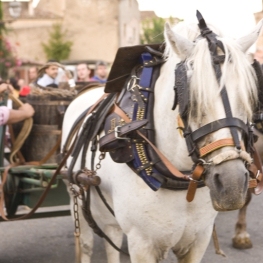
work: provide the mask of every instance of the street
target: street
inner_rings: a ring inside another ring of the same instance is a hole
[[[10,222],[0,222],[1,239],[0,240],[0,263],[74,263],[74,239],[73,234],[74,228],[72,220],[70,216],[64,216],[62,217],[57,217]],[[263,252],[262,248],[263,240],[263,195],[259,196],[253,196],[252,202],[248,210],[248,218],[247,227],[252,239],[253,245],[253,249],[243,250],[239,250],[232,248],[231,241],[237,216],[237,211],[221,213],[217,216],[216,223],[217,232],[221,248],[227,256],[226,258],[215,254],[212,240],[201,263],[257,263],[262,262]],[[106,263],[106,259],[102,240],[96,236],[95,241],[95,251],[92,259],[92,263]],[[175,257],[170,253],[167,259],[162,261],[162,263],[177,263]],[[122,255],[121,260],[122,263],[130,263],[128,256]],[[123,247],[127,249],[127,244],[125,241]]]

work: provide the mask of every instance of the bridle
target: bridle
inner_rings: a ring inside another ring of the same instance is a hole
[[[204,166],[212,164],[217,164],[230,159],[226,158],[219,158],[220,160],[213,162],[215,159],[208,161],[208,162],[203,159],[206,155],[213,152],[222,147],[233,146],[234,150],[231,151],[232,155],[231,159],[239,158],[244,160],[248,168],[250,166],[253,160],[250,156],[253,152],[253,125],[248,122],[246,123],[240,119],[233,117],[226,87],[223,86],[220,93],[224,108],[226,117],[209,123],[201,127],[194,131],[193,132],[189,126],[188,115],[189,90],[188,83],[189,83],[187,75],[187,65],[186,61],[178,63],[175,70],[175,84],[174,88],[175,92],[175,96],[173,110],[179,105],[179,113],[182,125],[179,127],[182,131],[186,142],[189,154],[194,163],[194,167],[199,166]],[[225,61],[225,55],[218,55],[218,48],[225,54],[224,46],[221,41],[217,39],[217,35],[208,28],[204,19],[199,11],[197,11],[198,24],[201,34],[198,38],[203,38],[207,40],[212,60],[212,63],[218,84],[219,83],[222,75],[220,64]],[[213,132],[220,130],[223,128],[229,128],[231,133],[231,138],[227,138],[215,141],[199,149],[197,143],[204,137]],[[244,136],[245,146],[240,142],[238,134],[239,129]]]

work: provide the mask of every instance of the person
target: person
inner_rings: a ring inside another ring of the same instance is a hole
[[[19,79],[18,79],[17,83],[19,87],[19,90],[21,90],[24,85],[25,87],[25,80],[21,78]]]
[[[80,82],[86,82],[91,81],[90,76],[91,71],[88,65],[84,63],[79,63],[81,64],[78,64],[76,68],[77,72],[77,81]]]
[[[33,85],[36,80],[38,76],[38,68],[35,66],[33,66],[29,68],[28,72],[29,82],[29,86],[32,82],[33,83]]]
[[[59,88],[62,89],[70,89],[75,87],[76,85],[74,78],[74,72],[71,70],[66,69],[65,68],[64,73],[61,78],[61,81],[59,83]]]
[[[58,69],[59,67],[57,62],[53,60],[49,60],[45,66],[42,69],[44,73],[43,76],[37,79],[37,85],[43,88],[47,87],[58,88],[58,83],[56,78],[58,75]]]
[[[100,61],[96,63],[95,70],[95,75],[90,79],[93,81],[95,81],[101,83],[106,83],[107,79],[107,64],[105,62],[101,61]]]
[[[6,106],[0,106],[0,125],[10,124],[18,122],[31,117],[34,115],[34,109],[30,104],[26,103],[17,109],[10,109]],[[8,84],[4,83],[0,84],[0,94],[8,89]]]

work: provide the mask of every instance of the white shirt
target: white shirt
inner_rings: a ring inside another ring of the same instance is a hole
[[[57,80],[52,78],[46,74],[44,74],[43,77],[42,77],[37,80],[37,84],[43,87],[45,87],[51,84],[55,84],[58,85],[58,81]]]

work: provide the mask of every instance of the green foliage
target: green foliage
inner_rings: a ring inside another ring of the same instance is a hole
[[[64,60],[68,58],[70,54],[73,43],[70,41],[66,41],[65,39],[66,35],[66,31],[62,31],[62,25],[60,24],[54,24],[50,33],[48,42],[46,44],[42,42],[42,46],[48,60],[49,59],[54,59],[58,61]]]
[[[163,35],[165,22],[167,21],[167,19],[166,19],[159,17],[155,17],[153,18],[144,20],[142,23],[142,27],[143,33],[141,36],[140,41],[141,39],[141,44],[156,44],[164,42],[164,37]],[[174,21],[179,22],[181,20],[170,17],[168,20],[168,21],[170,24],[174,24],[176,22]]]
[[[163,33],[165,21],[165,19],[160,17],[156,17],[151,19],[146,19],[146,20],[142,22],[142,27],[143,33],[141,36],[141,43],[143,44],[147,44],[162,43],[164,40]]]

